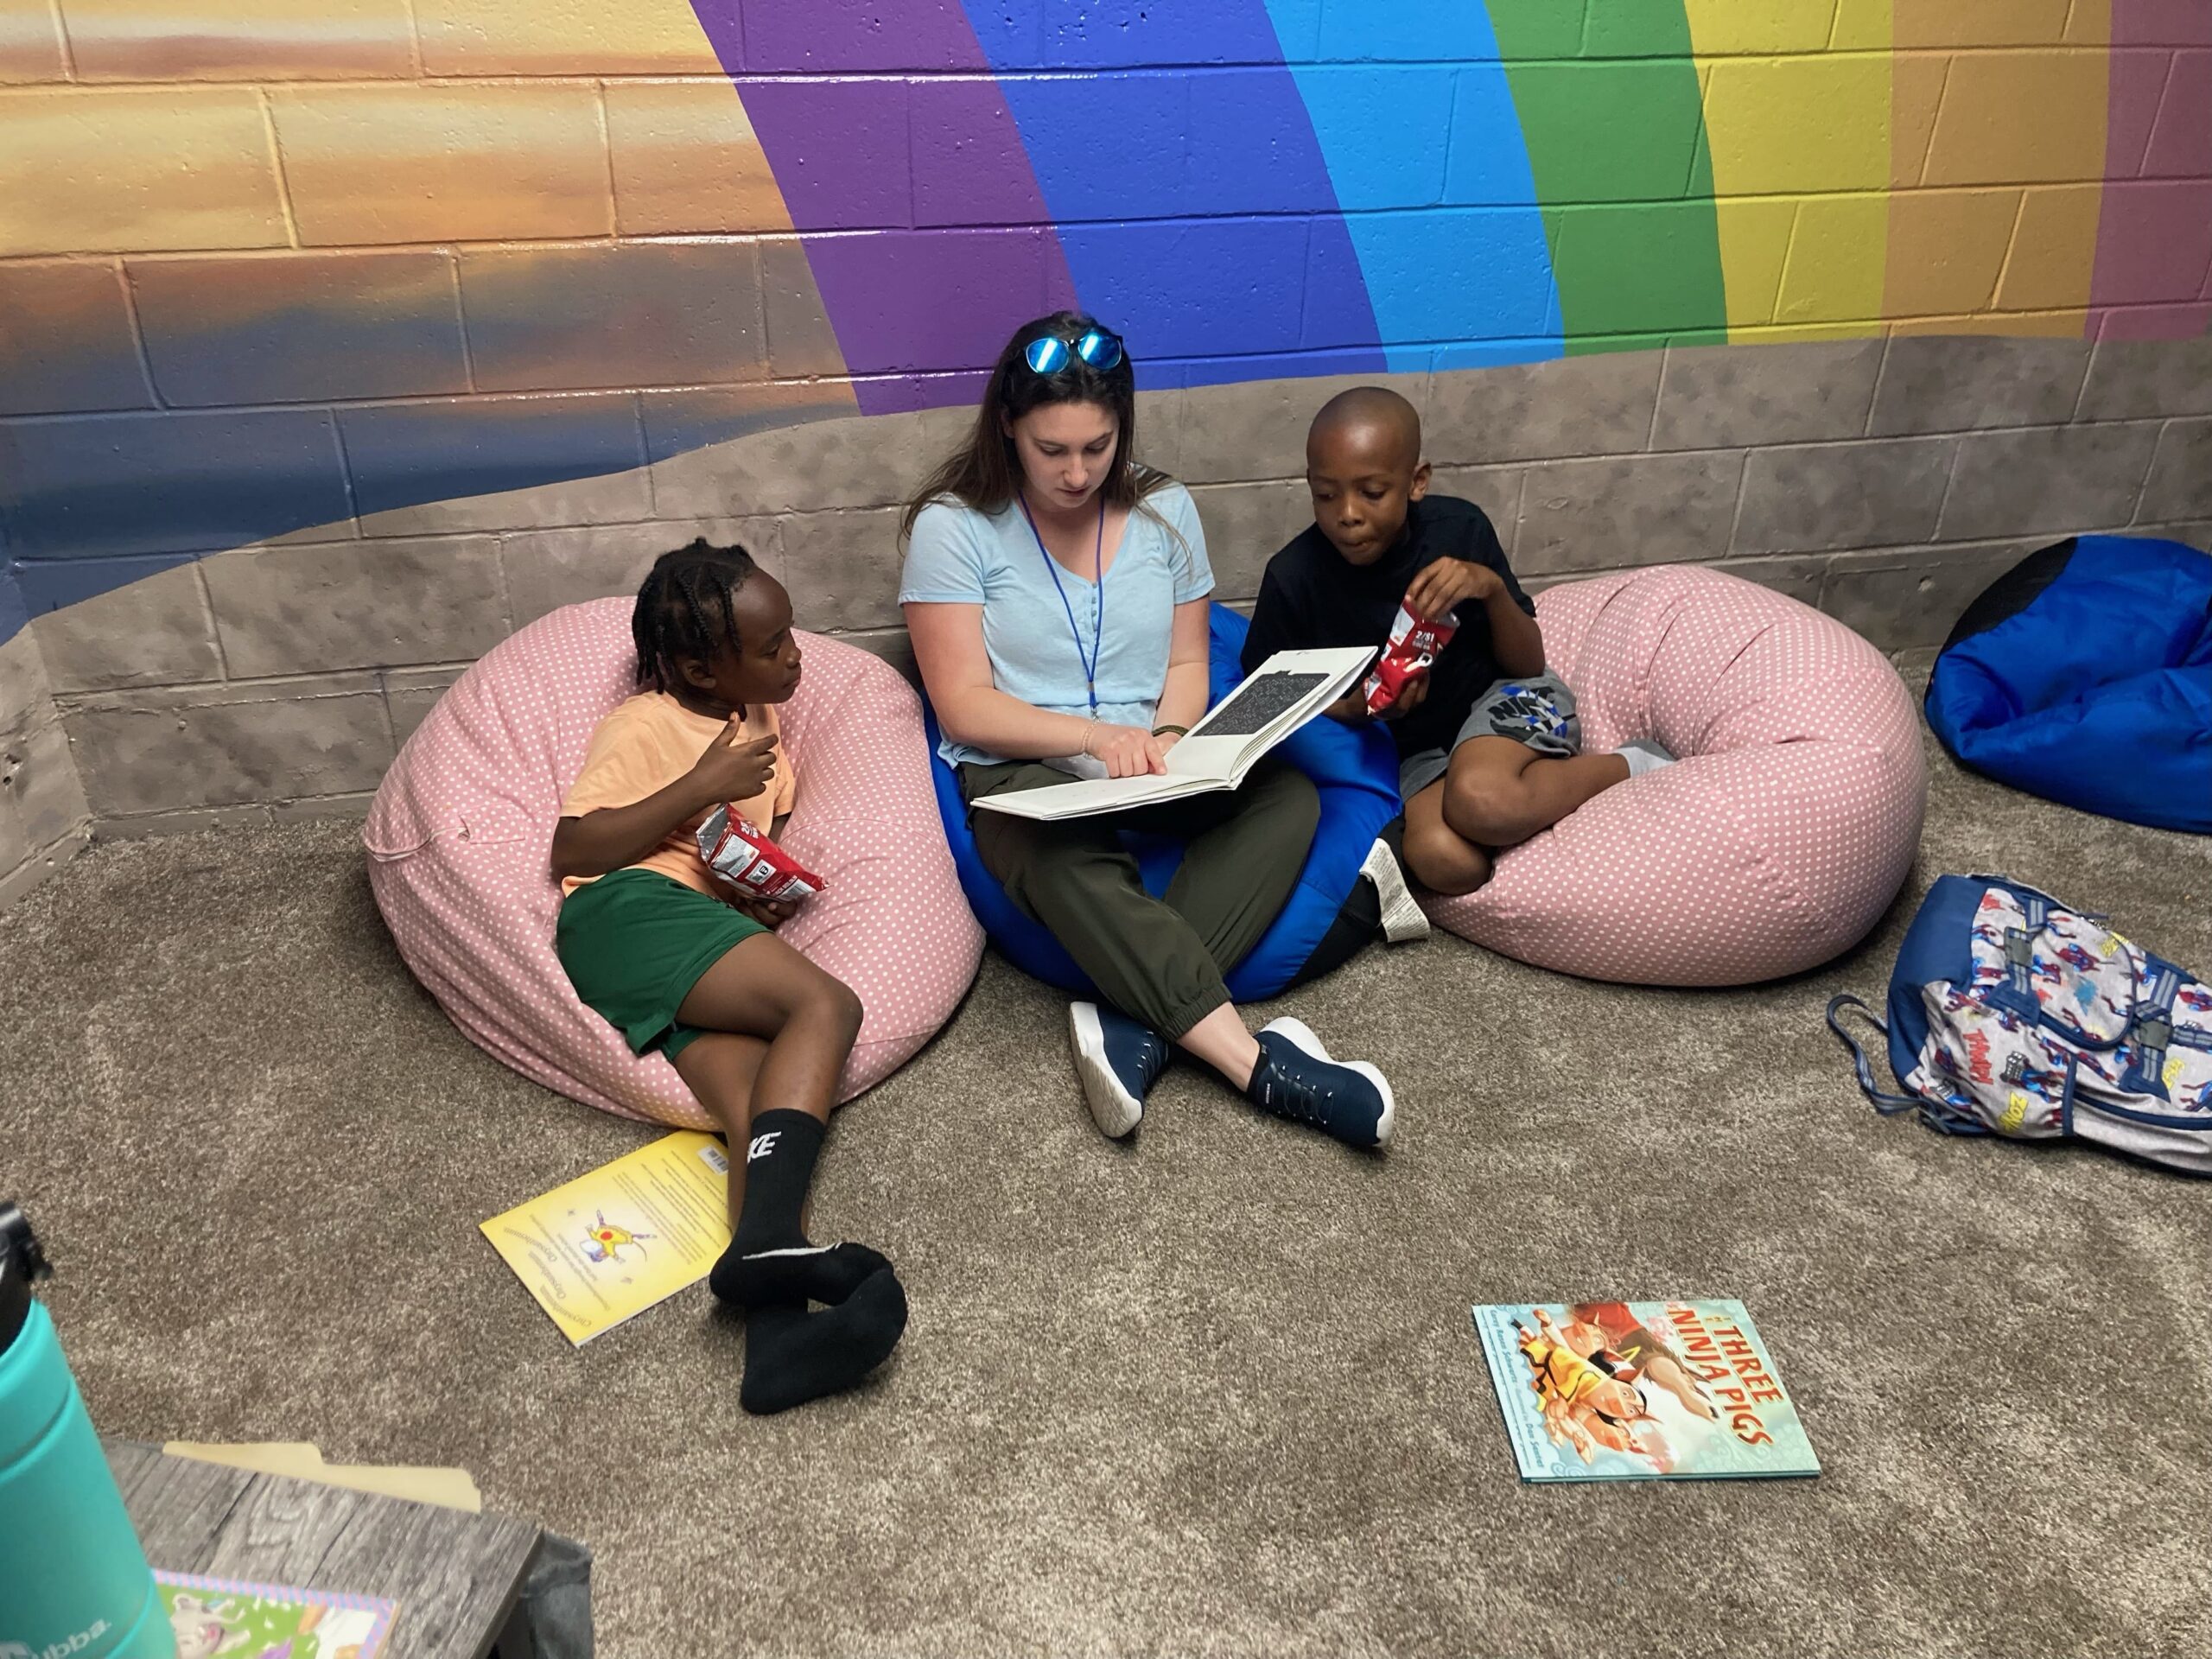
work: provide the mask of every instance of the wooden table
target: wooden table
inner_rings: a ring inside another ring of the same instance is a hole
[[[540,1529],[505,1516],[480,1515],[165,1455],[151,1445],[108,1440],[105,1452],[150,1563],[163,1570],[388,1597],[399,1604],[387,1659],[483,1659],[504,1631]]]

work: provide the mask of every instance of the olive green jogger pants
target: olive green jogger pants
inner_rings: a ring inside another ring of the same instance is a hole
[[[986,795],[1067,782],[1067,774],[1037,762],[961,765],[959,773],[980,857],[1019,907],[1049,930],[1114,1007],[1174,1039],[1230,999],[1223,977],[1258,943],[1294,891],[1319,822],[1319,800],[1313,781],[1286,763],[1262,764],[1239,790],[1214,791],[1129,812],[1044,823],[971,807]],[[1120,840],[1123,830],[1185,839],[1185,859],[1162,897],[1154,899],[1142,886],[1137,861]]]

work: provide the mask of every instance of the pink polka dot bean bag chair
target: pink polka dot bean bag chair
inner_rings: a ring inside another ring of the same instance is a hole
[[[528,626],[480,659],[442,697],[407,743],[378,792],[364,832],[373,893],[403,957],[464,1033],[511,1067],[561,1093],[620,1115],[686,1128],[715,1127],[663,1055],[634,1056],[612,1026],[580,1002],[554,952],[561,889],[548,870],[553,830],[595,724],[634,690],[629,598],[569,606]],[[828,883],[779,934],[860,995],[865,1020],[840,1086],[846,1100],[883,1079],[918,1051],[951,1014],[976,971],[982,936],[963,897],[938,820],[918,697],[893,668],[855,647],[803,633],[804,676],[798,693],[780,710],[784,741],[798,774],[798,797],[783,839],[796,856]]]
[[[1692,567],[1663,567],[1553,587],[1536,600],[1548,661],[1577,694],[1585,750],[1597,753],[1636,739],[1654,739],[1679,760],[1605,791],[1555,826],[1500,855],[1491,881],[1468,896],[1427,900],[1433,920],[1473,942],[1541,967],[1603,981],[1684,986],[1744,984],[1811,969],[1857,943],[1877,922],[1904,883],[1917,848],[1927,791],[1916,706],[1887,659],[1847,627],[1794,600],[1724,573]]]

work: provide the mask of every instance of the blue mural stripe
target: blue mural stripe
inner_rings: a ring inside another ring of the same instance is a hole
[[[156,404],[134,345],[123,285],[116,270],[105,263],[70,261],[0,264],[0,415],[81,412],[149,408]]]
[[[21,562],[10,573],[20,589],[22,605],[32,617],[51,612],[195,561],[200,555],[186,554],[147,557]]]
[[[470,385],[450,255],[442,251],[348,250],[342,253],[130,260],[133,299],[155,380],[168,404],[221,406],[467,392]]]
[[[358,510],[363,515],[452,499],[530,487],[548,482],[628,471],[646,463],[639,401],[634,393],[613,393],[486,397],[356,406],[340,410],[338,416]]]
[[[1440,8],[1421,0],[1327,0],[1317,29],[1315,15],[1324,0],[1268,0],[1281,37],[1344,56],[1350,31],[1374,54],[1443,60],[1383,67],[1294,60],[1289,65],[1326,162],[1391,369],[1414,370],[1437,364],[1440,343],[1479,340],[1484,364],[1560,356],[1559,298],[1531,168],[1493,30],[1480,5]],[[1451,346],[1453,366],[1467,359],[1464,346]]]
[[[12,568],[0,563],[0,645],[3,645],[28,624],[29,615]]]
[[[11,555],[19,560],[195,553],[237,545],[295,529],[345,519],[352,509],[330,412],[318,409],[207,412],[170,411],[16,421],[0,428],[0,524]]]
[[[1223,0],[1212,5],[1106,6],[1048,24],[1039,54],[1049,72],[1027,73],[1029,54],[979,29],[1051,216],[1057,220],[1076,291],[1085,308],[1128,330],[1136,357],[1229,358],[1324,347],[1351,352],[1376,370],[1385,365],[1375,319],[1322,152],[1262,0]],[[971,14],[990,10],[983,0],[968,0]],[[1135,63],[1200,67],[1142,70]]]

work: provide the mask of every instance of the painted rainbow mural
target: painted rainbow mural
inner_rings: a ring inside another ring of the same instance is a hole
[[[1127,332],[1149,386],[1469,367],[1677,344],[1841,339],[1901,331],[2180,339],[2212,325],[2212,3],[2196,0],[1111,0],[640,1],[545,9],[501,0],[349,0],[309,27],[275,0],[207,12],[169,0],[0,0],[0,149],[20,161],[0,188],[0,636],[28,618],[223,547],[441,500],[622,472],[770,424],[963,403],[1009,326],[1046,308],[1080,304]]]

